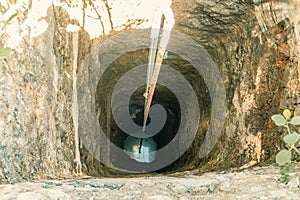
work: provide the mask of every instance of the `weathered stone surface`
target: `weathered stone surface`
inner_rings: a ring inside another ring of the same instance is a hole
[[[0,68],[1,72],[0,78],[1,96],[0,106],[1,108],[1,125],[0,130],[1,134],[0,155],[0,182],[14,182],[23,178],[28,179],[35,179],[55,177],[68,177],[72,175],[73,162],[74,152],[72,120],[70,111],[71,95],[70,87],[71,88],[72,81],[69,76],[71,69],[69,64],[70,62],[68,54],[71,47],[66,44],[57,45],[58,40],[62,43],[68,41],[68,33],[57,30],[64,25],[57,25],[55,19],[53,10],[49,11],[47,19],[49,24],[47,31],[37,38],[33,40],[25,40],[23,54],[16,54],[8,59],[5,67]],[[59,22],[63,23],[64,19]]]
[[[280,132],[270,120],[271,115],[287,107],[299,115],[299,102],[299,68],[297,44],[299,26],[292,17],[286,18],[286,7],[275,3],[278,19],[274,18],[271,4],[262,7],[263,10],[256,9],[260,2],[245,1],[185,0],[174,0],[173,5],[176,21],[175,29],[191,37],[206,49],[220,70],[225,85],[228,105],[226,122],[219,141],[209,156],[202,160],[198,160],[198,150],[208,123],[208,114],[199,127],[199,134],[190,149],[180,160],[182,169],[200,168],[201,170],[224,169],[236,166],[246,167],[262,161],[272,161],[280,146]],[[45,18],[49,26],[46,32],[34,39],[24,38],[22,44],[23,52],[14,54],[4,62],[4,66],[0,70],[0,182],[17,182],[23,179],[40,179],[69,177],[74,175],[76,166],[74,162],[75,152],[74,128],[72,116],[72,88],[73,80],[72,73],[74,61],[72,35],[65,30],[69,22],[79,23],[70,19],[66,11],[60,7],[50,7]],[[223,191],[240,191],[239,186],[218,183],[213,179],[203,179],[211,186],[203,188],[196,180],[186,185],[176,185],[178,191],[189,191],[201,196],[203,192],[213,190],[219,187]],[[111,171],[104,167],[85,148],[81,146],[80,150],[84,173],[95,175],[111,175]],[[97,38],[92,42],[86,32],[82,30],[79,32],[78,67],[82,64],[90,50],[91,44],[96,44],[110,36]],[[109,105],[110,93],[100,105],[100,119],[106,126],[107,130],[111,129]],[[205,91],[199,87],[195,87],[200,98],[204,101],[203,105],[209,110],[210,103]],[[82,77],[88,82],[91,75],[95,76],[92,68]],[[188,78],[195,82],[199,81],[191,72]],[[174,56],[174,62],[189,66]],[[152,198],[170,198],[163,193]],[[109,91],[114,85],[108,85],[104,91]],[[132,63],[133,59],[129,58],[123,64]],[[295,1],[291,1],[291,6],[299,6]],[[31,195],[31,193],[24,193],[19,198]],[[262,30],[260,20],[266,21]],[[94,149],[101,154],[101,146]],[[22,17],[26,18],[26,13],[30,10],[29,6]],[[119,76],[107,77],[108,81]],[[97,98],[91,95],[92,102]],[[108,117],[106,122],[102,116]],[[260,190],[253,185],[254,190]]]
[[[195,39],[208,50],[221,72],[227,92],[228,108],[228,113],[225,126],[220,141],[209,159],[207,167],[243,165],[248,166],[264,160],[272,160],[280,145],[279,136],[277,129],[270,120],[271,115],[287,107],[299,114],[299,106],[297,102],[299,98],[297,87],[299,78],[297,60],[291,58],[299,53],[290,53],[297,41],[293,39],[298,32],[294,32],[293,26],[286,17],[286,13],[294,12],[294,7],[279,6],[282,3],[267,2],[262,5],[262,1],[257,2],[247,1],[224,1],[220,2],[206,1],[196,1],[197,4],[189,3],[191,9],[190,13],[177,19],[177,28]],[[267,25],[261,26],[258,20],[264,21]],[[259,12],[257,8],[262,8],[263,12]],[[262,18],[257,17],[262,13]]]
[[[239,172],[229,171],[213,172],[200,175],[195,175],[196,171],[183,174],[176,174],[167,176],[157,175],[150,177],[122,178],[98,178],[78,179],[58,180],[31,182],[23,182],[10,185],[0,185],[0,191],[1,199],[5,200],[12,199],[30,199],[34,200],[49,199],[110,199],[135,200],[143,199],[148,200],[169,200],[178,199],[180,200],[193,199],[278,199],[295,200],[300,198],[300,194],[297,181],[295,182],[296,177],[293,177],[292,182],[287,185],[280,184],[276,179],[278,178],[278,168],[273,166],[266,167],[256,167]]]

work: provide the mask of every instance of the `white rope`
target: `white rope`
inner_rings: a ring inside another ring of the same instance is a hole
[[[164,4],[158,4],[161,2],[158,2],[157,7],[154,13],[153,21],[153,25],[151,31],[151,37],[150,35],[151,43],[150,48],[148,65],[147,74],[147,80],[146,93],[144,94],[145,98],[144,116],[143,127],[143,133],[145,130],[149,112],[155,88],[159,73],[163,58],[170,36],[170,34],[175,22],[173,12],[171,8],[171,0],[167,0],[169,1],[164,1]],[[160,31],[162,20],[162,15],[164,15],[164,24],[161,39],[159,43],[158,51],[156,54],[156,49],[157,49]]]
[[[149,52],[148,64],[147,71],[146,90],[145,95],[144,93],[145,101],[145,106],[147,105],[148,99],[148,95],[152,78],[153,74],[156,57],[157,47],[158,47],[159,33],[159,26],[153,26],[151,32],[151,39],[150,37],[151,42]],[[144,121],[143,126],[143,132],[145,129],[146,125],[145,121]],[[144,116],[144,120],[146,120],[145,117],[147,114],[144,108]],[[160,22],[158,23],[161,23],[161,19],[162,17],[160,15]]]

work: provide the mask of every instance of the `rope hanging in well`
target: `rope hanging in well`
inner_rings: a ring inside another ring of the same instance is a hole
[[[174,25],[174,17],[173,12],[171,8],[171,1],[166,1],[163,6],[157,8],[156,13],[154,17],[153,25],[151,31],[151,40],[149,56],[147,74],[147,80],[146,93],[144,94],[145,98],[144,116],[143,127],[143,132],[145,132],[146,126],[147,121],[155,89],[159,74],[162,62],[165,57],[166,49],[170,36],[171,31]],[[163,27],[162,32],[160,38],[160,29],[162,22],[162,16],[164,16]]]

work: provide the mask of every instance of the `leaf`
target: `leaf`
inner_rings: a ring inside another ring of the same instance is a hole
[[[296,125],[300,125],[300,116],[294,116],[291,120],[291,124]]]
[[[1,49],[0,52],[0,57],[5,57],[9,56],[10,52],[11,54],[12,49],[8,47]]]
[[[294,144],[299,141],[300,137],[300,134],[299,134],[295,132],[291,133],[293,134],[289,134],[285,136],[284,137],[283,139],[286,143],[292,145],[290,144]]]
[[[271,117],[271,118],[275,123],[277,126],[284,126],[286,124],[286,120],[283,115],[279,114],[276,114]]]
[[[11,22],[13,18],[14,18],[18,15],[18,11],[16,11],[16,13],[10,16],[10,17],[7,21],[7,22]]]
[[[276,163],[280,166],[282,166],[287,163],[291,163],[291,152],[287,150],[281,150],[276,156]]]

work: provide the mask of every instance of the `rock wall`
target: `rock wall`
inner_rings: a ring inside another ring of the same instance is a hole
[[[227,92],[228,110],[226,121],[222,136],[211,155],[202,162],[205,163],[204,169],[230,167],[234,166],[247,167],[263,161],[272,162],[280,144],[280,136],[278,130],[270,120],[272,114],[277,113],[288,107],[297,114],[298,106],[297,88],[299,76],[297,68],[297,59],[291,58],[299,53],[291,53],[290,49],[294,49],[296,33],[292,22],[288,20],[286,15],[292,8],[294,12],[294,5],[284,6],[277,2],[225,1],[221,2],[203,1],[195,1],[192,7],[193,12],[187,17],[181,16],[177,21],[178,29],[189,35],[207,48],[221,72]]]
[[[275,4],[247,1],[229,1],[173,0],[173,8],[176,22],[175,29],[191,37],[207,50],[218,67],[225,85],[227,98],[227,112],[225,125],[220,138],[210,155],[200,161],[196,149],[204,138],[201,133],[194,142],[193,147],[184,158],[182,162],[191,159],[186,168],[193,168],[198,167],[204,170],[237,166],[246,167],[265,161],[272,161],[280,145],[280,134],[270,119],[271,115],[279,112],[287,107],[299,114],[299,78],[298,49],[299,23],[295,19],[285,15],[287,9],[292,9],[298,13],[296,1],[292,1],[288,4]],[[73,122],[72,104],[73,80],[72,72],[74,63],[80,68],[93,44],[97,44],[110,36],[102,36],[92,41],[88,32],[83,29],[79,30],[78,48],[78,60],[74,62],[72,33],[66,31],[68,24],[78,24],[82,26],[81,22],[71,20],[67,11],[61,7],[50,6],[43,19],[47,22],[48,26],[45,32],[34,38],[27,36],[23,37],[21,44],[22,52],[16,51],[4,61],[4,66],[0,68],[0,182],[13,182],[25,179],[35,179],[56,178],[73,176],[76,172],[75,155],[75,132]],[[80,146],[80,154],[84,173],[95,175],[109,175],[110,171],[96,160],[87,150],[85,146]],[[32,6],[27,8],[18,19],[21,26],[27,15],[37,5],[34,0]],[[144,21],[130,21],[122,27],[128,29],[140,26]],[[109,29],[111,35],[115,34],[111,23],[105,28],[104,35]],[[279,5],[276,9],[277,19],[272,18],[273,14],[269,9]],[[208,122],[206,121],[202,128],[206,127]]]
[[[71,94],[72,78],[70,75],[72,71],[71,64],[72,47],[70,43],[70,34],[62,29],[65,26],[68,19],[59,9],[54,10],[50,9],[46,19],[49,25],[48,29],[41,35],[32,40],[25,37],[22,44],[23,48],[23,52],[19,54],[15,53],[6,60],[5,66],[1,68],[1,91],[1,123],[0,130],[1,134],[0,157],[0,182],[13,182],[22,179],[42,179],[49,178],[68,177],[73,174],[74,146],[74,139],[73,125],[70,108],[71,102]],[[60,20],[56,20],[59,16]]]

